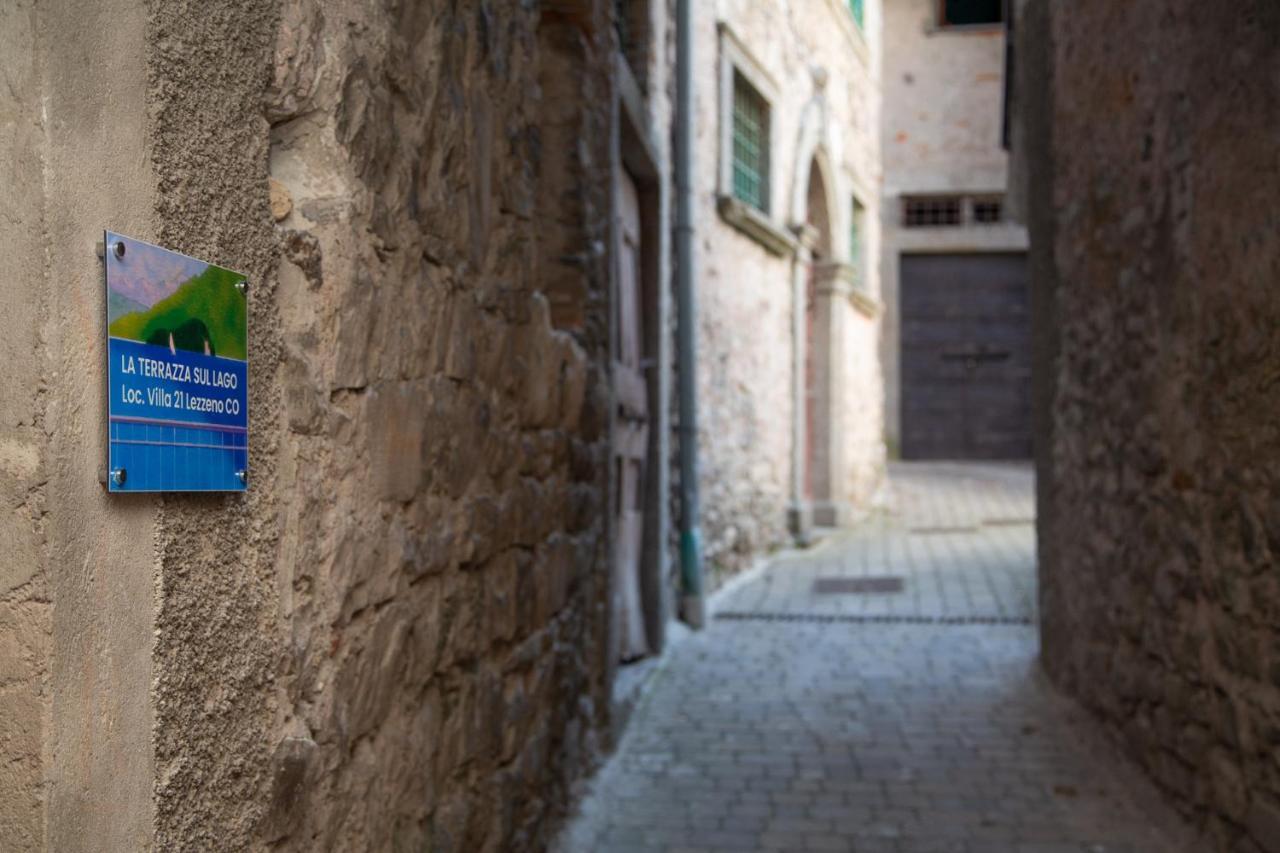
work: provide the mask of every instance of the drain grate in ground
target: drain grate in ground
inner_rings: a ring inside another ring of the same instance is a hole
[[[923,535],[956,534],[970,534],[979,532],[978,526],[922,526],[909,528],[912,534]]]
[[[880,575],[875,576],[841,577],[818,577],[813,584],[813,594],[818,595],[867,594],[890,594],[903,592],[905,580],[900,576]]]
[[[782,612],[758,612],[726,611],[715,614],[715,619],[730,621],[752,621],[810,623],[894,624],[951,625],[1009,625],[1028,626],[1033,624],[1031,618],[1014,616],[960,616],[905,614],[829,614]]]
[[[985,526],[1028,526],[1033,525],[1037,522],[1034,517],[1029,518],[1021,517],[1011,517],[1009,518],[998,518],[984,519],[981,523]]]

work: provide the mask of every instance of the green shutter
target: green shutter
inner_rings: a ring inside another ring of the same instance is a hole
[[[849,0],[849,8],[856,22],[861,29],[864,25],[864,0]]]
[[[767,211],[768,199],[769,144],[768,127],[768,106],[761,95],[753,89],[740,74],[735,73],[733,89],[733,126],[732,153],[733,193],[736,198],[762,211]]]

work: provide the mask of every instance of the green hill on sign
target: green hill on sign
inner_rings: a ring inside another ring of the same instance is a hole
[[[184,283],[171,295],[154,304],[150,309],[126,314],[111,322],[108,329],[111,336],[147,343],[218,355],[239,360],[246,360],[246,299],[235,287],[242,277],[228,270],[213,266]]]

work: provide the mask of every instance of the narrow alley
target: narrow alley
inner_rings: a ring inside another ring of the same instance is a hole
[[[1280,151],[1280,0],[96,0],[0,0],[0,360],[0,853],[400,853],[612,853],[693,851],[1066,853],[1280,853]]]
[[[803,552],[788,552],[718,597],[711,626],[675,648],[637,710],[615,755],[602,770],[560,844],[560,853],[717,850],[948,851],[1169,851],[1201,849],[1178,829],[1181,822],[1131,766],[1118,758],[1083,712],[1050,687],[1035,663],[1033,481],[1029,466],[902,463],[893,467],[891,507]]]

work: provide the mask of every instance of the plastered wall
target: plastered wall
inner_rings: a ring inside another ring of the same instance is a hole
[[[87,8],[66,2],[35,7],[35,48],[39,79],[41,228],[28,237],[40,244],[42,274],[31,279],[43,294],[45,317],[38,346],[45,464],[43,554],[52,627],[43,775],[45,838],[31,847],[64,850],[135,849],[149,844],[154,823],[153,704],[151,700],[159,502],[153,499],[110,501],[98,481],[105,467],[104,320],[102,267],[93,247],[107,225],[144,238],[155,237],[156,180],[149,159],[152,147],[147,125],[147,11],[136,3],[110,2]]]
[[[0,768],[0,834],[15,850],[39,849],[44,843],[47,802],[43,786],[50,707],[50,661],[52,636],[44,526],[48,457],[40,389],[45,367],[41,346],[49,306],[44,284],[42,236],[45,218],[41,188],[42,127],[40,111],[41,72],[36,45],[37,18],[31,3],[0,6],[0,78],[8,81],[10,96],[0,100],[0,184],[8,188],[12,199],[0,216],[0,241],[10,247],[5,286],[0,289],[0,356],[10,369],[0,372],[0,541],[5,546],[0,561],[0,743],[6,758]]]

